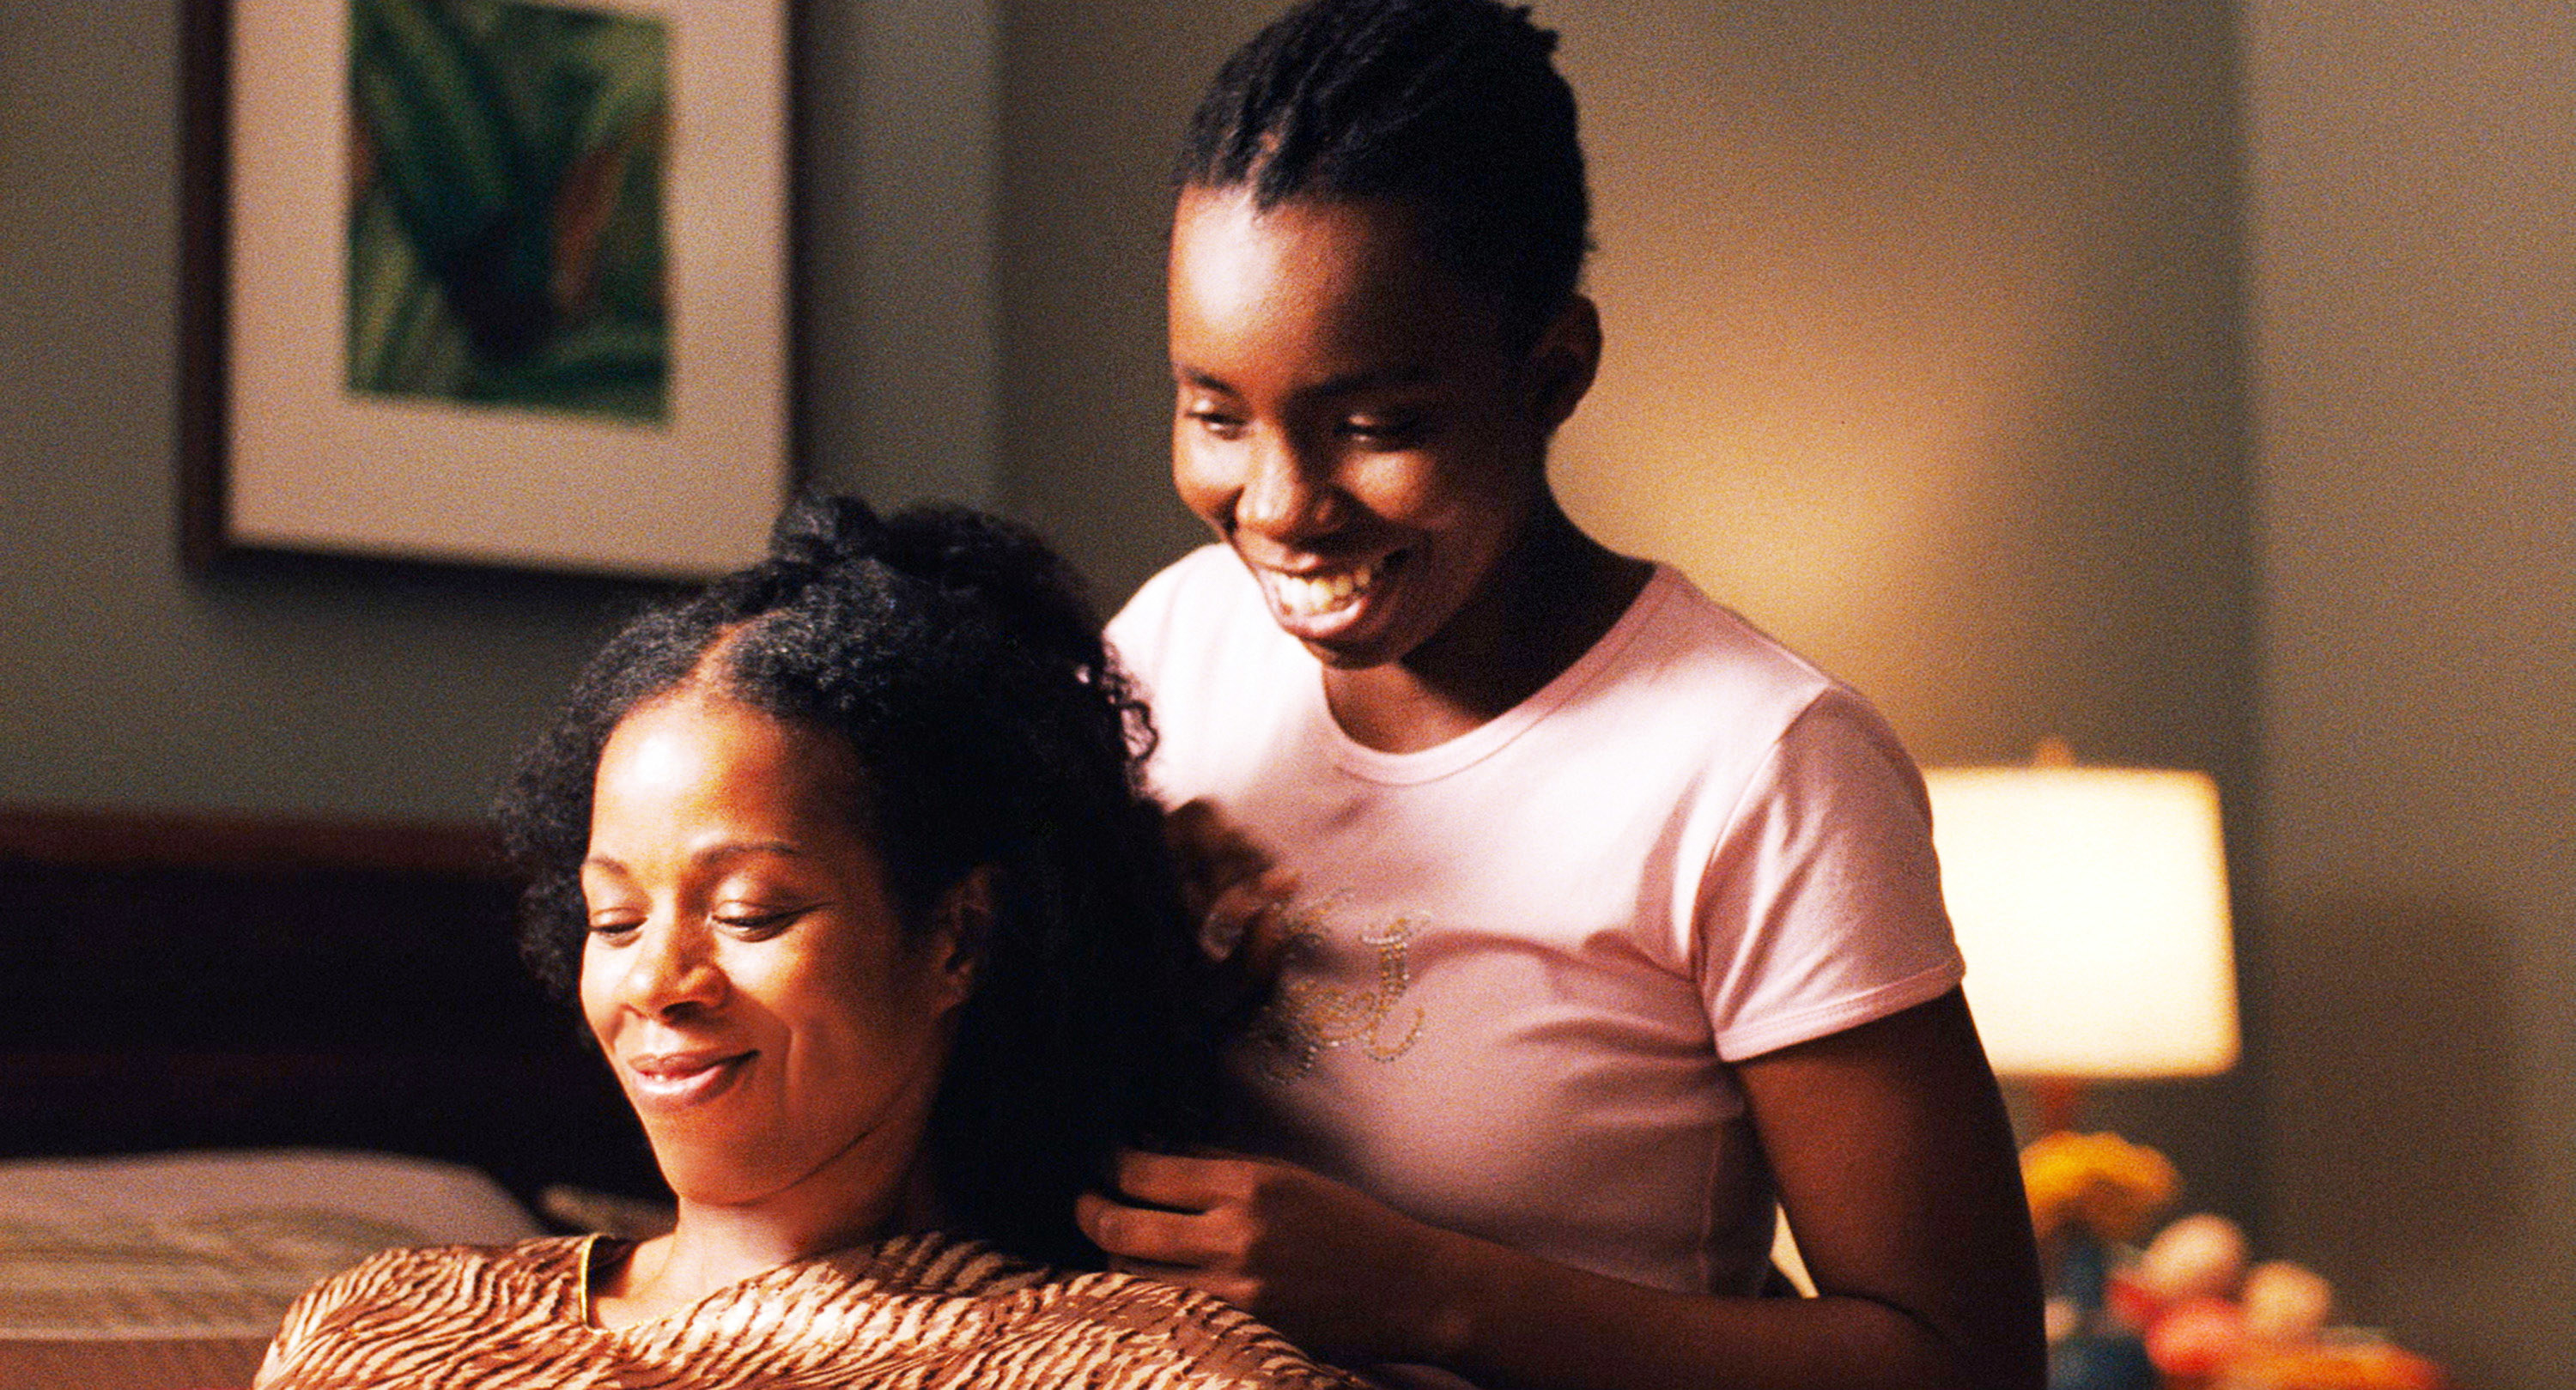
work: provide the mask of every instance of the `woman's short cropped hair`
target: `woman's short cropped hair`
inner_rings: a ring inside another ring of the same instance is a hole
[[[896,912],[908,931],[925,931],[940,900],[981,866],[989,872],[990,918],[926,1140],[947,1229],[1050,1264],[1098,1263],[1072,1222],[1076,1194],[1102,1183],[1117,1146],[1193,1141],[1213,1122],[1219,1020],[1162,836],[1160,811],[1144,791],[1138,758],[1151,746],[1149,719],[1108,651],[1076,575],[1024,529],[958,508],[922,508],[882,520],[857,499],[804,499],[779,519],[769,559],[632,621],[586,666],[562,715],[525,756],[497,809],[506,848],[529,881],[522,908],[522,951],[538,975],[561,993],[574,987],[587,924],[578,876],[588,843],[594,778],[609,734],[635,708],[695,681],[780,719],[844,738],[858,755],[863,779],[850,813],[874,841]]]
[[[1557,36],[1531,23],[1528,8],[1481,0],[1309,0],[1263,29],[1225,62],[1192,118],[1174,174],[1177,187],[1246,188],[1262,210],[1294,198],[1394,198],[1412,203],[1428,216],[1434,252],[1469,284],[1500,296],[1513,346],[1526,349],[1576,290],[1589,243],[1589,205],[1573,92],[1552,63]]]

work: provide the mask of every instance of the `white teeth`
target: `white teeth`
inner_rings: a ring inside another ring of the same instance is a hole
[[[1282,610],[1291,616],[1312,617],[1335,611],[1348,606],[1366,593],[1378,574],[1374,564],[1323,576],[1293,576],[1272,572],[1269,576],[1274,594]]]

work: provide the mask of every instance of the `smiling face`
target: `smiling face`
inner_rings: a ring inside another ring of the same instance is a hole
[[[948,1018],[967,995],[971,972],[944,928],[909,942],[887,895],[876,851],[853,815],[861,769],[846,742],[691,685],[635,709],[615,728],[600,757],[583,887],[590,924],[578,984],[584,1015],[642,1121],[665,1176],[684,1204],[734,1207],[784,1200],[851,1212],[864,1225],[886,1220],[914,1162],[945,1057]]]
[[[1546,503],[1546,440],[1590,384],[1585,315],[1553,326],[1529,353],[1511,351],[1498,301],[1472,289],[1430,256],[1410,206],[1390,201],[1291,199],[1262,212],[1246,190],[1191,187],[1178,200],[1169,268],[1170,347],[1175,377],[1174,474],[1181,497],[1254,571],[1276,622],[1330,668],[1361,670],[1409,661],[1454,635],[1464,616],[1491,602],[1516,543]]]

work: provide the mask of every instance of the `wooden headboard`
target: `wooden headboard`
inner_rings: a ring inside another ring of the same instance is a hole
[[[459,827],[311,822],[242,816],[160,815],[0,807],[0,1155],[107,1153],[184,1148],[301,1145],[368,1148],[470,1162],[524,1197],[555,1181],[646,1195],[658,1191],[648,1151],[568,1003],[547,997],[519,967],[511,930],[515,888],[484,833]]]

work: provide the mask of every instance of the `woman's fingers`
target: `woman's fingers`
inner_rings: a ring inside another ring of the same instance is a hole
[[[1236,934],[1236,944],[1229,954],[1237,971],[1246,982],[1266,993],[1276,977],[1291,937],[1288,907],[1298,888],[1297,876],[1285,869],[1272,868],[1237,888],[1236,894],[1247,901],[1242,927]]]
[[[1165,1263],[1179,1245],[1181,1214],[1120,1204],[1098,1193],[1086,1192],[1076,1197],[1076,1223],[1086,1237],[1108,1254],[1124,1260]]]
[[[1191,1271],[1229,1270],[1240,1265],[1244,1252],[1240,1215],[1229,1211],[1178,1211],[1128,1204],[1097,1193],[1085,1193],[1077,1198],[1076,1220],[1085,1235],[1109,1255],[1147,1266],[1159,1277],[1173,1278]]]
[[[1137,1202],[1177,1212],[1206,1212],[1225,1205],[1245,1203],[1255,1195],[1263,1175],[1274,1166],[1264,1161],[1215,1151],[1192,1155],[1178,1155],[1131,1149],[1120,1151],[1113,1171],[1120,1193]]]
[[[1076,1215],[1086,1234],[1128,1271],[1188,1285],[1233,1301],[1327,1359],[1363,1362],[1397,1358],[1421,1345],[1421,1327],[1440,1298],[1436,1276],[1443,1265],[1431,1248],[1441,1234],[1342,1184],[1295,1165],[1215,1151],[1179,1155],[1127,1150],[1116,1161],[1117,1195],[1085,1194]]]
[[[1174,1278],[1174,1269],[1190,1273],[1183,1281],[1214,1288],[1206,1276],[1239,1276],[1253,1260],[1264,1230],[1263,1185],[1290,1171],[1274,1163],[1225,1154],[1173,1155],[1131,1150],[1121,1152],[1116,1165],[1117,1196],[1086,1192],[1077,1200],[1077,1222],[1091,1240],[1111,1255],[1158,1267],[1159,1277]]]
[[[1228,892],[1242,885],[1255,884],[1277,871],[1274,858],[1210,802],[1199,798],[1172,809],[1163,820],[1166,840],[1178,867],[1186,902],[1192,911],[1204,914],[1214,911]]]
[[[1216,960],[1226,960],[1244,985],[1266,994],[1288,940],[1288,899],[1296,895],[1296,875],[1276,868],[1227,884],[1198,916],[1198,945]]]
[[[1110,1255],[1113,1269],[1196,1288],[1272,1318],[1271,1280],[1276,1277],[1262,1253],[1266,1235],[1260,1199],[1262,1183],[1278,1165],[1229,1156],[1182,1156],[1130,1151],[1120,1155],[1118,1173],[1124,1201],[1090,1192],[1077,1199],[1076,1218],[1086,1235]]]
[[[1271,915],[1279,900],[1264,888],[1267,875],[1239,881],[1218,891],[1199,917],[1199,943],[1211,958],[1244,963],[1247,953],[1267,934],[1259,929],[1264,918]]]
[[[1205,799],[1195,799],[1172,809],[1164,819],[1165,839],[1180,869],[1184,891],[1192,910],[1205,911],[1227,887],[1259,876],[1273,865],[1271,857]]]

